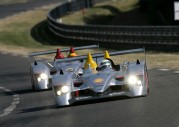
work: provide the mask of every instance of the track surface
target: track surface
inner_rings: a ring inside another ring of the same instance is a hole
[[[52,91],[33,92],[31,89],[31,86],[28,67],[28,59],[17,56],[4,55],[0,54],[1,61],[0,64],[0,86],[11,90],[20,96],[20,102],[17,106],[17,108],[8,115],[0,118],[0,127],[17,127],[21,126],[25,127],[40,126],[47,127],[51,126],[70,127],[91,126],[100,127],[114,126],[123,127],[178,127],[179,125],[179,74],[174,74],[173,71],[169,71],[149,70],[150,90],[150,95],[146,97],[137,98],[129,99],[118,98],[107,100],[102,100],[97,102],[93,101],[82,103],[78,103],[77,105],[69,107],[59,108],[56,107]],[[9,105],[12,100],[12,95],[7,93],[0,90],[1,99],[0,108],[0,114],[4,108]]]
[[[55,3],[59,3],[59,4],[68,0],[34,0],[26,3],[22,3],[9,5],[0,5],[0,18],[4,18],[8,16],[10,16],[17,13],[25,11],[35,9],[33,8],[39,7],[41,6],[50,4]]]
[[[12,92],[20,96],[20,102],[15,109],[8,115],[0,117],[0,127],[33,127],[39,126],[48,127],[54,127],[58,126],[63,127],[83,127],[81,126],[90,127],[92,126],[97,127],[111,127],[115,126],[120,127],[179,127],[179,74],[174,74],[173,71],[169,71],[149,70],[150,91],[150,95],[146,97],[129,99],[118,98],[108,100],[96,101],[98,102],[92,101],[84,103],[79,103],[75,106],[68,107],[62,108],[57,108],[53,96],[52,91],[34,92],[31,89],[30,77],[29,76],[28,59],[18,56],[14,56],[6,54],[0,54],[0,87],[12,90]],[[58,1],[59,0],[40,0],[36,1],[37,3],[34,2],[22,5],[23,4],[17,5],[0,6],[0,11],[4,13],[0,13],[0,18],[5,18],[3,17],[9,16],[18,12],[25,11],[45,4]],[[4,111],[12,102],[13,98],[12,93],[0,89],[0,116]],[[37,2],[41,1],[40,3]]]

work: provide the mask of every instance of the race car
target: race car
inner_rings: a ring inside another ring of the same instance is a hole
[[[106,50],[105,54],[88,54],[88,56],[80,56],[72,58],[63,59],[59,59],[58,62],[64,62],[84,60],[85,61],[83,73],[82,75],[75,74],[75,72],[73,69],[69,69],[67,73],[56,74],[52,76],[52,87],[55,97],[58,106],[65,106],[73,104],[76,102],[86,100],[106,98],[120,96],[136,97],[137,96],[146,96],[149,90],[148,83],[148,77],[147,73],[146,60],[141,60],[137,59],[133,62],[128,62],[124,61],[122,64],[116,65],[110,57],[110,56],[137,53],[145,52],[145,49],[141,48],[140,49],[136,49],[120,51],[112,52],[108,53]],[[76,78],[72,78],[68,73],[74,73],[76,76]],[[98,63],[99,58],[104,58],[105,58]],[[95,60],[92,59],[95,58]]]
[[[34,52],[29,54],[30,59],[31,58],[35,56],[51,54],[56,53],[54,60],[50,61],[44,60],[31,62],[30,67],[30,72],[31,82],[33,90],[37,91],[50,89],[51,87],[51,75],[55,74],[56,73],[61,73],[62,68],[63,70],[63,72],[65,72],[64,69],[67,68],[72,68],[74,69],[76,73],[83,73],[81,69],[82,68],[81,64],[83,63],[79,61],[80,62],[73,61],[75,62],[70,62],[60,63],[56,61],[59,59],[64,59],[62,52],[66,52],[70,51],[70,55],[69,53],[68,57],[78,56],[77,55],[74,51],[75,50],[81,50],[88,49],[99,48],[99,46],[97,45],[88,45],[90,46],[74,47],[76,48],[71,47],[70,49],[68,48],[60,50],[59,47],[57,50],[53,50],[38,52]]]

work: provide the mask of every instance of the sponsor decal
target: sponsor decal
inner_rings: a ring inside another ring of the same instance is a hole
[[[101,83],[105,80],[102,78],[97,78],[92,82],[97,83]]]

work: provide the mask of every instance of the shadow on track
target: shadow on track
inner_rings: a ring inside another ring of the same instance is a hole
[[[34,93],[33,89],[31,88],[27,89],[12,91],[20,95],[23,94]]]
[[[4,92],[2,93],[6,96],[11,96],[15,93],[19,95],[24,94],[33,93],[35,92],[31,89],[33,88],[28,88],[30,89],[17,90],[8,92]]]
[[[31,108],[25,109],[23,109],[19,112],[17,113],[25,113],[34,112],[47,110],[52,109],[56,109],[56,105],[49,105],[47,106],[43,106]]]
[[[35,112],[47,110],[57,109],[70,108],[77,107],[75,106],[90,105],[100,103],[104,103],[112,101],[118,101],[127,99],[131,99],[131,98],[123,96],[119,97],[117,97],[105,99],[90,100],[86,101],[76,102],[73,104],[69,106],[58,106],[55,104],[44,106],[37,107],[25,109],[23,109],[17,113],[26,113]]]
[[[121,96],[119,97],[105,98],[101,99],[91,100],[82,101],[76,102],[70,106],[75,106],[86,105],[100,103],[104,103],[112,101],[118,101],[128,99],[132,99],[126,96]]]

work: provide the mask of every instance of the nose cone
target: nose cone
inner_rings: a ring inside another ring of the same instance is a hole
[[[59,48],[57,48],[56,56],[55,57],[56,59],[60,59],[64,58],[64,57]]]
[[[90,66],[87,65],[90,65],[91,69],[96,69],[97,65],[95,61],[93,59],[90,53],[88,53],[87,59],[85,65],[84,64],[84,69],[86,69]]]

